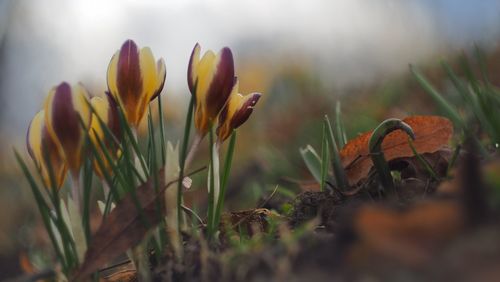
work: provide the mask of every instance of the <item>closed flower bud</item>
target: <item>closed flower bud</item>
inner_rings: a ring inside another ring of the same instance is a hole
[[[254,107],[262,95],[259,93],[252,93],[244,96],[239,93],[239,84],[237,80],[236,80],[228,102],[221,112],[219,118],[219,124],[217,130],[218,141],[222,142],[228,138],[231,135],[232,131],[242,125],[250,116],[253,111]]]
[[[192,95],[195,95],[195,107],[194,122],[200,136],[204,136],[208,132],[210,125],[214,123],[218,115],[226,103],[232,89],[234,82],[234,63],[232,54],[230,49],[225,47],[216,55],[210,50],[205,53],[200,60],[200,45],[196,44],[191,55],[188,68],[188,85]]]
[[[52,138],[48,132],[45,122],[45,116],[44,109],[35,115],[30,124],[27,134],[27,146],[28,152],[38,168],[41,172],[43,183],[48,187],[53,187],[60,188],[64,182],[67,171],[67,167],[64,159],[64,155],[62,150]],[[55,184],[52,183],[50,175],[50,168],[51,166]]]
[[[91,104],[95,111],[93,114],[89,132],[90,139],[104,164],[106,170],[110,170],[110,165],[105,155],[103,150],[107,150],[107,151],[111,157],[116,158],[119,156],[118,144],[115,142],[120,140],[121,135],[121,131],[118,113],[118,110],[113,99],[112,99],[107,92],[107,98],[98,97],[94,97],[90,100]],[[94,160],[94,169],[97,175],[102,178],[103,174],[100,166],[96,160]],[[103,122],[113,136],[106,134],[102,124]],[[101,142],[105,147],[101,147]]]
[[[85,137],[85,129],[90,125],[91,117],[91,112],[88,103],[88,93],[81,84],[77,84],[72,87],[68,83],[63,82],[51,90],[45,101],[45,121],[48,132],[55,141],[63,150],[65,158],[69,168],[74,175],[77,175],[83,160],[82,153]]]
[[[146,47],[139,50],[137,45],[131,40],[127,40],[122,46],[114,55],[109,64],[107,74],[107,81],[109,90],[111,94],[124,110],[128,123],[137,128],[147,109],[149,102],[158,96],[162,90],[165,82],[166,74],[166,68],[163,58],[156,62],[150,48]]]

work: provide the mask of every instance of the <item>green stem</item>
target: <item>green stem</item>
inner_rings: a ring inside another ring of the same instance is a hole
[[[221,187],[216,209],[215,214],[215,221],[214,225],[217,226],[219,225],[225,197],[228,180],[231,168],[235,145],[236,139],[236,131],[233,131],[231,135],[226,155],[224,166],[224,171],[222,175],[220,183],[221,183]],[[217,151],[219,151],[220,143],[217,147]]]
[[[181,233],[181,229],[182,223],[181,225],[182,217],[181,213],[182,205],[182,181],[184,177],[185,166],[186,162],[187,150],[189,139],[191,127],[193,113],[194,103],[194,95],[192,95],[190,101],[186,118],[186,124],[185,124],[183,140],[181,150],[181,154],[179,160],[179,169],[180,167],[179,175],[179,179],[177,189],[177,218],[178,224],[177,226],[179,235]]]
[[[369,149],[371,157],[373,164],[379,175],[380,180],[383,186],[391,191],[395,191],[393,179],[390,170],[389,166],[384,156],[381,146],[384,139],[391,132],[399,129],[405,131],[414,141],[415,135],[411,127],[406,123],[398,119],[387,119],[380,124],[373,132],[370,138],[369,143]]]
[[[162,166],[165,165],[166,159],[166,149],[165,142],[164,123],[164,119],[162,106],[161,95],[158,95],[157,99],[158,105],[160,134],[161,142],[160,141],[161,148],[162,162]]]
[[[209,151],[210,155],[209,174],[209,181],[208,186],[209,184],[208,203],[208,218],[207,222],[208,232],[208,237],[210,241],[214,233],[214,219],[215,213],[214,209],[215,199],[215,193],[214,189],[215,184],[214,177],[215,177],[214,172],[214,161],[213,156],[214,150],[213,146],[214,138],[213,129],[210,125],[209,134]]]
[[[82,213],[82,197],[80,181],[79,173],[78,172],[76,173],[71,173],[72,187],[71,191],[72,193],[72,198],[80,214]]]

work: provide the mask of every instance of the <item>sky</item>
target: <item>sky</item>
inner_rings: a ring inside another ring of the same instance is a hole
[[[142,0],[76,0],[72,1],[54,0],[0,0],[0,99],[5,108],[0,114],[0,130],[3,134],[22,135],[32,117],[39,109],[48,90],[62,81],[76,82],[81,81],[92,89],[102,89],[106,83],[106,69],[111,57],[126,39],[133,39],[140,46],[150,46],[156,57],[164,57],[167,67],[167,80],[165,93],[177,95],[187,94],[186,72],[189,55],[195,43],[199,42],[204,50],[209,49],[217,50],[224,46],[231,46],[237,63],[241,58],[252,55],[262,60],[293,60],[299,57],[307,57],[325,72],[325,79],[332,79],[338,87],[346,87],[358,83],[368,83],[382,74],[396,74],[407,70],[408,63],[418,62],[445,52],[471,47],[474,42],[494,47],[500,39],[500,1],[422,0],[401,1],[397,0],[278,0],[254,1],[218,0],[198,0]]]

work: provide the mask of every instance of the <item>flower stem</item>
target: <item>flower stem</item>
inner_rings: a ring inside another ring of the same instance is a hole
[[[104,196],[105,201],[109,196],[110,192],[110,187],[107,181],[103,179],[102,181],[102,185]]]
[[[200,134],[196,134],[194,138],[193,143],[191,146],[184,163],[184,171],[189,168],[189,167],[195,156],[203,139],[203,138]]]
[[[72,181],[72,187],[71,191],[73,200],[79,212],[82,213],[82,196],[80,183],[79,174],[78,172],[74,173],[71,173]]]
[[[182,181],[184,177],[184,170],[186,166],[187,150],[191,128],[193,112],[194,104],[194,95],[191,97],[186,118],[186,122],[185,125],[183,138],[181,146],[181,150],[179,160],[179,179],[177,189],[177,231],[180,238],[181,231],[181,227],[183,222],[181,213],[182,205]]]

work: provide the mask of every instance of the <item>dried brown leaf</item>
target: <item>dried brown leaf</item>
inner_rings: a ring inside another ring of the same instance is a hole
[[[428,153],[433,153],[447,146],[453,134],[453,125],[448,119],[437,116],[411,116],[402,120],[412,127],[416,137],[413,143],[416,150],[419,154]],[[341,161],[347,175],[349,184],[352,186],[357,184],[367,177],[373,165],[369,152],[369,141],[372,131],[363,134],[354,139],[349,141],[340,152]],[[408,135],[400,130],[397,130],[386,136],[382,144],[382,150],[387,161],[405,157],[413,157],[414,155],[408,143]]]
[[[154,226],[159,223],[160,219],[157,212],[155,202],[158,196],[154,190],[152,179],[147,182],[136,189],[136,198],[143,209],[143,215],[149,224],[146,225],[137,209],[132,193],[126,195],[109,214],[103,221],[96,233],[92,236],[92,240],[86,253],[84,261],[79,270],[74,274],[73,279],[76,280],[84,278],[129,249],[139,243],[141,239],[145,236],[150,227]],[[161,188],[163,185],[163,171],[161,169],[159,179]],[[163,194],[166,188],[165,186],[158,194]],[[162,195],[159,199],[163,199]]]
[[[101,267],[140,242],[149,230],[160,222],[161,218],[157,212],[156,200],[159,199],[161,203],[164,198],[164,191],[173,184],[177,182],[177,180],[164,184],[164,172],[161,168],[158,179],[160,188],[158,193],[155,193],[152,179],[137,188],[135,195],[136,198],[142,208],[144,218],[141,218],[141,214],[138,210],[132,193],[127,194],[116,206],[103,221],[96,233],[92,236],[92,240],[86,253],[84,261],[78,270],[74,274],[72,280],[76,280],[85,279],[87,276],[96,271]],[[160,207],[161,213],[165,211],[164,207]],[[192,174],[202,170],[202,168],[192,172]],[[142,221],[147,218],[147,222]]]

